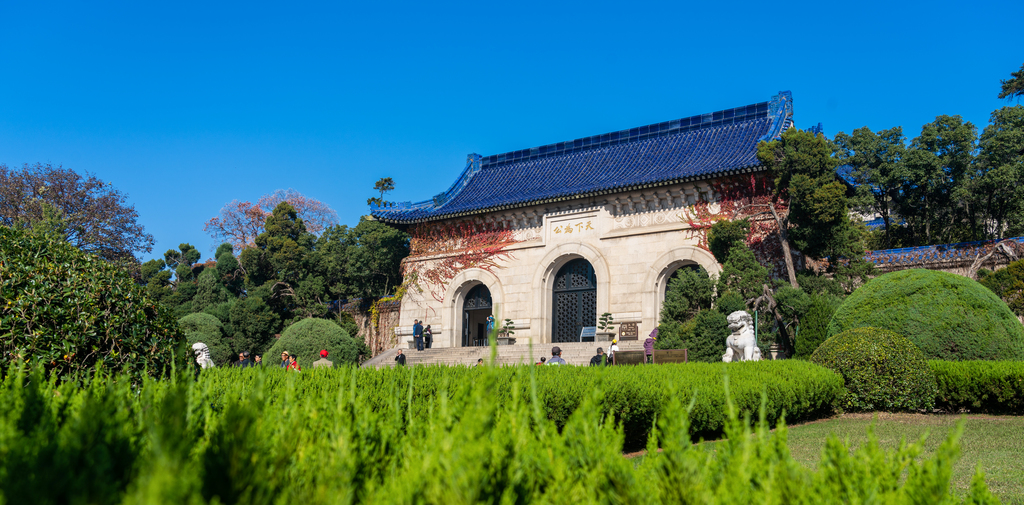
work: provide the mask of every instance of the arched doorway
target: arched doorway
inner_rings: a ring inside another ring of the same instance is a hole
[[[665,283],[662,294],[663,299],[668,290],[671,284],[672,280],[678,277],[681,272],[688,270],[694,272],[700,272],[702,268],[701,266],[695,263],[690,263],[684,264],[676,268],[668,278]]]
[[[556,275],[553,286],[552,309],[552,342],[578,342],[583,327],[596,326],[597,286],[595,271],[590,262],[584,259],[574,259],[563,266]]]
[[[490,291],[485,285],[479,284],[468,292],[463,302],[462,347],[486,345],[487,341],[486,328],[488,316],[492,316],[492,303]]]

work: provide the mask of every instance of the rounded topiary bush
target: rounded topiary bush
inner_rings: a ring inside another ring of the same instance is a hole
[[[935,378],[923,354],[909,339],[883,329],[862,327],[845,331],[826,340],[811,355],[810,361],[830,369],[842,375],[848,392],[841,403],[844,408],[850,410],[877,410],[892,411],[930,409],[934,405],[937,389]]]
[[[237,353],[232,348],[229,341],[225,338],[223,324],[217,317],[206,313],[193,313],[179,319],[178,323],[185,336],[189,346],[200,341],[207,345],[210,351],[211,357],[217,366],[225,366],[235,359]]]
[[[922,350],[927,358],[955,361],[970,360],[1024,360],[1024,328],[1002,300],[976,281],[957,275],[939,271],[914,269],[894,272],[875,278],[856,290],[840,305],[829,324],[828,335],[832,336],[853,328],[868,326],[886,329],[907,337]]]
[[[329,353],[328,359],[332,361],[335,366],[348,363],[357,364],[361,354],[369,358],[370,351],[363,342],[352,338],[335,322],[323,319],[309,318],[297,322],[286,328],[281,336],[266,354],[265,364],[279,363],[279,357],[283,350],[298,356],[299,365],[304,368],[311,367],[313,362],[319,359],[319,350],[326,349]]]
[[[0,375],[14,360],[43,365],[47,370],[60,376],[88,374],[99,365],[109,372],[124,372],[137,379],[146,374],[157,376],[169,371],[176,356],[179,366],[187,366],[187,356],[183,338],[171,311],[157,304],[125,269],[98,257],[81,251],[60,238],[36,234],[28,231],[0,226]]]

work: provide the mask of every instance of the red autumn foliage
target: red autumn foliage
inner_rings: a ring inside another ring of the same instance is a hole
[[[443,301],[443,294],[449,282],[462,271],[472,268],[477,268],[493,273],[495,269],[500,267],[497,260],[512,258],[512,253],[504,248],[516,243],[513,232],[504,223],[462,221],[451,223],[433,223],[421,224],[410,231],[410,255],[404,263],[403,275],[415,271],[418,278],[427,284],[432,296],[439,301]]]
[[[785,278],[786,273],[777,222],[771,214],[769,205],[781,216],[787,215],[789,208],[788,201],[774,195],[771,180],[765,176],[751,175],[719,179],[712,183],[712,189],[719,197],[717,202],[719,209],[713,213],[710,207],[711,203],[704,201],[697,202],[689,212],[684,213],[684,218],[691,227],[689,233],[698,238],[698,246],[709,251],[707,233],[714,224],[723,220],[750,219],[751,227],[745,242],[754,253],[759,262],[770,269],[773,276]]]
[[[231,243],[236,254],[245,248],[252,247],[257,236],[264,231],[266,219],[277,205],[286,201],[293,206],[304,223],[307,231],[318,234],[328,227],[338,223],[337,213],[324,203],[303,195],[294,189],[282,190],[263,196],[254,204],[248,201],[235,200],[225,205],[221,210],[219,216],[211,219],[205,223],[204,228],[217,241]]]

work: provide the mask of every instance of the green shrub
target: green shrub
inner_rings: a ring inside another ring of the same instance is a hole
[[[688,360],[694,362],[721,362],[726,348],[726,340],[730,334],[727,317],[717,310],[701,310],[693,320],[695,326],[692,336],[685,346],[688,350]]]
[[[936,407],[949,412],[961,412],[1024,415],[1024,362],[992,361],[968,361],[962,362],[930,361],[929,364],[935,376],[938,389],[936,400]]]
[[[842,403],[843,407],[850,410],[870,411],[874,410],[895,411],[930,409],[934,405],[936,390],[935,379],[922,352],[909,340],[890,331],[876,328],[864,327],[849,330],[829,338],[818,347],[811,356],[811,362],[819,364],[842,375],[848,392]]]
[[[1007,267],[994,272],[983,270],[978,272],[979,282],[1007,303],[1008,307],[1019,317],[1024,317],[1024,259],[1011,262]]]
[[[19,229],[0,227],[0,349],[0,373],[5,373],[10,363],[19,359],[32,363],[41,363],[58,376],[79,375],[100,366],[111,372],[126,372],[136,379],[146,374],[159,375],[169,370],[176,352],[182,367],[187,360],[183,337],[172,315],[153,300],[128,272],[96,256],[85,253],[64,241],[35,235]]]
[[[225,338],[223,325],[217,317],[206,313],[194,313],[183,317],[177,322],[184,333],[189,346],[198,342],[202,342],[208,346],[214,363],[218,366],[225,366],[235,359],[238,353],[231,346],[229,341]]]
[[[692,336],[696,326],[694,320],[684,322],[670,321],[666,321],[659,325],[659,331],[655,346],[656,349],[684,349]]]
[[[835,299],[827,296],[812,295],[810,307],[807,312],[800,320],[799,332],[796,337],[796,358],[808,358],[827,337],[829,323],[836,309]]]
[[[875,278],[852,293],[837,310],[829,326],[828,335],[832,336],[853,328],[868,326],[886,329],[907,337],[922,350],[927,358],[955,361],[974,360],[1024,360],[1024,328],[1004,302],[976,281],[950,273],[919,269],[894,272]]]
[[[703,267],[696,270],[684,267],[676,270],[669,281],[662,310],[661,320],[667,320],[684,321],[690,319],[700,310],[710,310],[714,296],[715,283]]]
[[[345,363],[358,364],[360,355],[369,356],[370,352],[363,342],[352,338],[337,324],[332,321],[322,319],[308,318],[300,321],[286,328],[280,337],[267,353],[269,363],[275,362],[278,356],[284,351],[297,356],[300,366],[304,368],[312,366],[313,361],[320,359],[319,352],[324,349],[328,350],[329,354],[328,358],[337,366]]]
[[[733,312],[747,309],[742,295],[734,291],[726,291],[716,300],[715,308],[720,312],[727,315]]]
[[[265,301],[262,297],[250,294],[249,296],[237,300],[229,307],[229,315],[231,323],[233,347],[258,355],[263,354],[273,343],[273,336],[281,327],[280,318]]]
[[[629,367],[404,367],[381,370],[345,367],[298,375],[269,367],[263,371],[222,368],[205,371],[198,380],[147,382],[139,391],[122,381],[95,380],[83,387],[53,386],[40,378],[9,380],[0,385],[0,502],[130,504],[159,503],[506,503],[959,503],[948,489],[958,449],[955,433],[930,456],[921,458],[922,443],[882,450],[875,442],[853,449],[834,438],[826,442],[816,469],[798,463],[788,453],[785,427],[772,421],[781,413],[807,412],[842,391],[841,379],[829,371],[804,362]],[[643,460],[623,458],[625,434],[617,417],[606,414],[626,407],[659,412]],[[544,416],[553,392],[564,391],[576,404],[561,424]],[[726,438],[712,446],[693,443],[691,432],[712,422]],[[993,503],[983,479],[977,479],[965,499],[969,503]],[[760,405],[764,420],[752,431],[744,413],[755,419]],[[728,369],[731,396],[726,394],[722,371]],[[427,478],[423,475],[446,475],[458,478]]]

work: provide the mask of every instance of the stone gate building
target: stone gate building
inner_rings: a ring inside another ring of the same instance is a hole
[[[579,341],[581,328],[595,326],[601,313],[612,313],[617,327],[624,323],[642,337],[656,326],[669,279],[678,269],[702,267],[714,275],[722,269],[706,247],[706,230],[715,220],[732,218],[733,211],[770,193],[764,172],[755,155],[758,141],[775,139],[792,124],[792,96],[783,91],[771,101],[491,156],[469,155],[465,169],[448,191],[420,203],[404,203],[371,210],[373,218],[408,231],[412,235],[411,254],[402,265],[407,279],[397,335],[407,340],[414,318],[432,326],[435,348],[481,345],[488,315],[494,315],[499,327],[506,318],[513,321],[516,344]],[[766,244],[773,234],[765,233]]]

